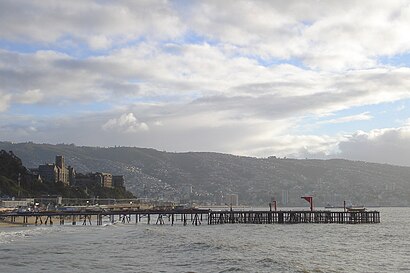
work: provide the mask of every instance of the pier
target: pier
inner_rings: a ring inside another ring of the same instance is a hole
[[[351,212],[337,211],[227,211],[222,212],[210,212],[208,216],[208,224],[215,224],[239,223],[248,224],[287,224],[310,223],[323,224],[327,223],[348,224],[363,224],[380,223],[380,213],[377,211]]]
[[[98,225],[120,223],[126,224],[131,223],[140,223],[162,225],[172,225],[177,224],[198,226],[204,224],[212,225],[229,224],[320,224],[371,224],[380,223],[380,212],[376,211],[332,211],[328,210],[302,211],[273,211],[269,210],[265,211],[235,211],[231,210],[219,211],[214,211],[206,209],[172,209],[168,210],[120,210],[98,211],[54,211],[32,212],[16,212],[0,214],[0,218],[12,223],[30,224],[39,225],[51,225],[55,224],[64,225]]]

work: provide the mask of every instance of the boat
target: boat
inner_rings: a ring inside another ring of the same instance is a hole
[[[346,208],[347,210],[347,212],[365,212],[366,210],[366,208],[362,207],[349,207],[351,208]]]
[[[366,208],[362,205],[354,205],[349,201],[345,202],[345,206],[337,206],[329,204],[328,203],[325,207],[325,209],[332,209],[330,208],[337,209],[346,209],[346,211],[351,212],[357,211],[358,212],[362,212],[366,210]]]

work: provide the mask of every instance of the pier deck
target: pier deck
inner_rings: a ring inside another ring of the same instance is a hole
[[[16,223],[40,225],[66,224],[77,225],[103,225],[103,223],[113,223],[117,222],[126,223],[141,223],[162,225],[166,224],[173,225],[179,223],[197,225],[206,224],[210,225],[227,224],[294,224],[303,223],[328,224],[332,223],[337,224],[369,224],[380,223],[380,212],[376,211],[351,211],[353,212],[323,210],[324,211],[233,211],[229,210],[223,211],[216,211],[201,209],[175,209],[173,210],[121,210],[99,211],[89,211],[21,212],[17,212],[0,214],[0,217],[12,223]]]

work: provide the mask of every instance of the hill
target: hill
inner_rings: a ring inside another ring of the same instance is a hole
[[[315,204],[320,205],[333,204],[340,205],[345,199],[357,204],[388,206],[410,206],[409,194],[410,196],[410,168],[390,165],[334,159],[329,160],[291,159],[271,157],[267,158],[259,158],[236,156],[227,154],[190,152],[186,153],[172,153],[143,148],[127,147],[113,147],[109,148],[93,147],[81,147],[73,145],[60,145],[0,142],[0,149],[11,150],[22,159],[25,166],[34,167],[46,162],[52,162],[57,154],[64,155],[68,164],[75,167],[79,172],[101,171],[125,175],[127,188],[139,197],[162,198],[169,200],[192,199],[201,202],[220,202],[221,195],[229,193],[237,193],[241,204],[266,205],[274,196],[280,205],[298,206],[306,204],[299,197],[308,193],[315,196]],[[189,193],[192,185],[193,192]]]
[[[0,197],[30,197],[53,196],[60,196],[74,198],[87,198],[95,196],[98,196],[102,198],[130,198],[134,196],[123,189],[112,189],[100,187],[93,187],[86,190],[79,188],[65,186],[62,182],[52,183],[39,180],[37,176],[33,175],[29,170],[24,167],[22,162],[19,157],[15,155],[12,151],[7,152],[4,150],[0,150]]]

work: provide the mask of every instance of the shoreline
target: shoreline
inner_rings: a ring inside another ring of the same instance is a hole
[[[16,223],[12,223],[7,221],[1,220],[0,221],[0,228],[18,227],[22,227],[27,226],[26,224]]]

